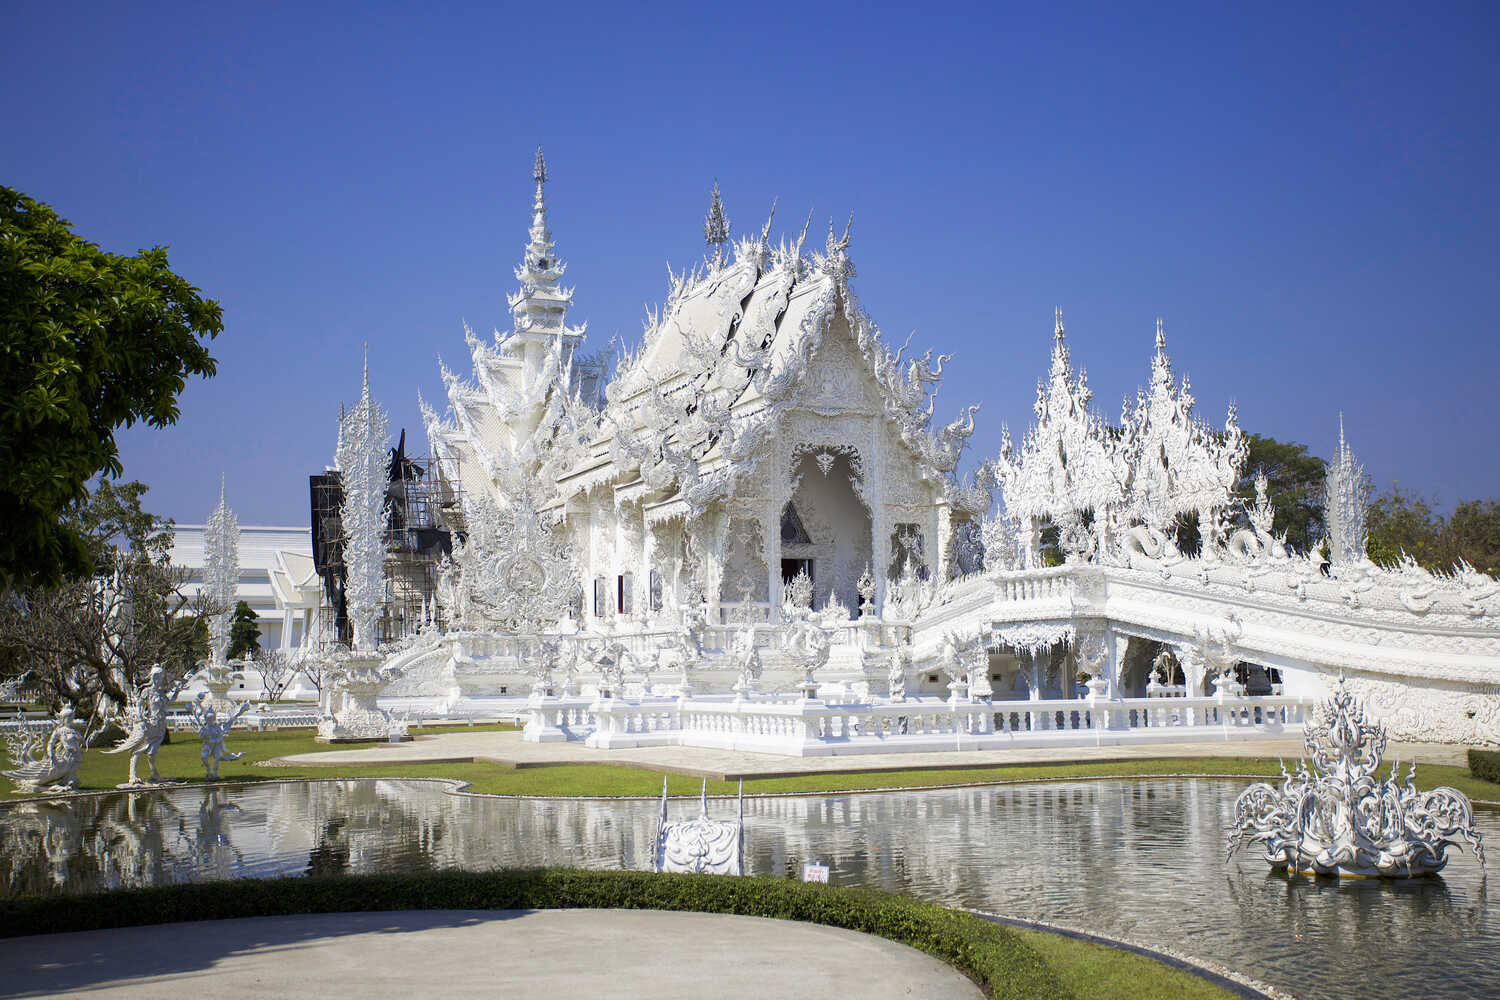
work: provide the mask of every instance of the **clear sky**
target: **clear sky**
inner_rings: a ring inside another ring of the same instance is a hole
[[[1189,372],[1203,415],[1220,425],[1232,397],[1245,427],[1331,454],[1342,409],[1352,445],[1382,488],[1395,479],[1442,501],[1500,496],[1495,414],[1500,245],[1500,8],[1493,4],[1216,5],[905,4],[843,5],[447,5],[9,4],[0,48],[0,180],[54,206],[82,234],[115,252],[168,244],[174,268],[225,306],[217,378],[188,386],[176,428],[122,434],[125,473],[151,483],[150,506],[183,522],[202,522],[214,505],[221,470],[241,523],[306,524],[308,476],[332,460],[339,403],[358,395],[361,343],[369,342],[373,390],[421,451],[417,393],[444,401],[436,356],[467,373],[462,320],[483,334],[508,324],[505,306],[529,219],[533,149],[546,146],[552,226],[594,348],[615,334],[638,340],[644,304],[664,298],[666,268],[697,260],[710,187],[717,179],[736,232],[758,228],[778,196],[777,232],[854,213],[856,289],[887,338],[955,353],[937,408],[944,423],[966,402],[983,401],[970,459],[995,453],[1004,421],[1020,436],[1046,364],[1055,305],[1106,416],[1148,376],[1155,316],[1163,316],[1177,372]]]

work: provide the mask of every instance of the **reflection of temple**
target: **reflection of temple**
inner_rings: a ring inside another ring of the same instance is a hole
[[[792,580],[806,574],[812,611],[834,644],[818,676],[827,693],[870,699],[949,694],[956,673],[966,698],[1077,698],[1085,675],[1102,679],[1105,698],[1213,695],[1217,676],[1252,695],[1319,696],[1325,676],[1342,668],[1400,738],[1500,741],[1500,583],[1466,568],[1436,577],[1411,564],[1380,568],[1364,559],[1364,480],[1343,439],[1329,479],[1330,558],[1287,550],[1264,491],[1253,505],[1235,496],[1247,449],[1233,411],[1219,430],[1197,416],[1186,379],[1175,377],[1159,323],[1143,389],[1115,427],[1098,416],[1085,376],[1074,367],[1060,318],[1029,431],[967,480],[955,472],[977,407],[935,428],[935,391],[946,359],[892,351],[855,296],[849,230],[829,230],[820,252],[805,252],[808,232],[773,243],[770,225],[732,241],[717,196],[706,227],[710,258],[673,279],[663,308],[649,316],[642,346],[609,371],[609,358],[579,354],[584,330],[566,324],[572,297],[549,225],[539,153],[531,229],[510,301],[514,329],[492,341],[467,334],[472,376],[443,371],[449,410],[422,409],[445,492],[463,501],[447,515],[461,543],[436,590],[442,634],[400,654],[409,677],[430,678],[430,694],[523,694],[530,690],[538,637],[564,635],[562,668],[574,668],[585,691],[598,689],[595,664],[568,635],[606,638],[628,650],[627,693],[686,679],[697,693],[727,691],[735,681],[735,631],[755,623],[762,691],[789,690],[801,676],[787,623]],[[561,547],[550,551],[526,534],[539,523]]]

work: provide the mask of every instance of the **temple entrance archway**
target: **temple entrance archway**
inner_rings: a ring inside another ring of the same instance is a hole
[[[826,607],[834,596],[855,614],[859,606],[857,582],[873,558],[871,515],[855,484],[861,482],[857,468],[858,456],[851,451],[815,446],[800,446],[794,454],[792,498],[782,513],[781,564],[784,569],[811,567],[814,608]]]

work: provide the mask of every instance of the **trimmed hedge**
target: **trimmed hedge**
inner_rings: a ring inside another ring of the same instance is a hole
[[[1500,752],[1474,749],[1468,749],[1467,754],[1470,773],[1474,778],[1500,784]]]
[[[1043,998],[1065,1000],[1073,996],[1043,959],[1008,928],[965,913],[875,890],[808,884],[782,879],[543,868],[482,873],[452,871],[406,875],[335,876],[236,881],[230,889],[221,882],[185,884],[76,896],[42,897],[0,902],[0,937],[112,928],[193,920],[337,912],[437,909],[625,908],[709,912],[798,920],[868,933],[913,947],[954,966],[996,998]]]

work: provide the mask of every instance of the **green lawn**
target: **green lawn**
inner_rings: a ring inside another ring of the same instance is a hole
[[[1236,995],[1203,979],[1138,954],[1043,931],[1012,927],[1012,931],[1024,944],[1041,957],[1049,969],[1076,1000],[1149,1000],[1153,998],[1171,998],[1183,1000],[1218,1000]]]
[[[603,764],[572,764],[512,769],[486,762],[396,765],[392,764],[350,765],[335,767],[259,767],[254,764],[271,758],[331,749],[315,741],[311,729],[259,733],[233,732],[228,739],[229,750],[244,752],[242,760],[221,764],[220,777],[227,781],[259,781],[307,778],[450,778],[469,783],[471,792],[507,795],[613,797],[660,795],[663,772],[645,768]],[[1274,777],[1279,774],[1278,760],[1254,758],[1159,758],[1066,764],[988,766],[971,768],[816,774],[745,781],[746,793],[805,793],[1027,781],[1192,774]],[[1418,765],[1418,786],[1450,785],[1477,801],[1500,802],[1500,784],[1475,779],[1465,767]],[[203,782],[198,740],[190,733],[178,733],[158,754],[158,768],[164,776],[199,783]],[[125,778],[129,759],[95,749],[87,750],[79,779],[86,790],[110,790]],[[699,777],[668,775],[671,795],[694,795],[702,785]],[[734,794],[736,783],[709,780],[710,794]],[[339,745],[340,750],[367,750],[382,744]],[[452,727],[412,730],[416,734],[452,732]],[[18,798],[6,780],[0,799]],[[508,730],[510,726],[483,726],[459,731]]]

